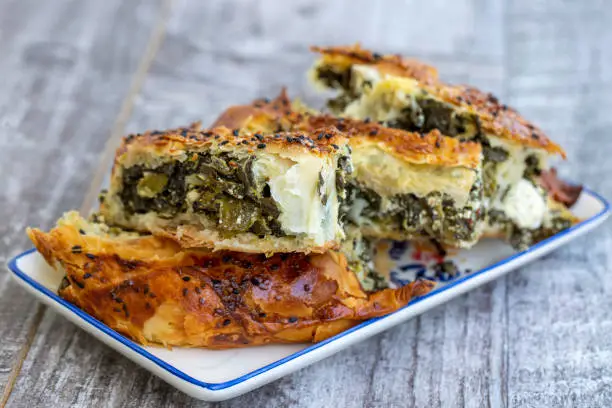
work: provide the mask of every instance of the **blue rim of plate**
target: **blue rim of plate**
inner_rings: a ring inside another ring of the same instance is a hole
[[[219,383],[208,383],[196,379],[155,356],[138,344],[118,333],[40,284],[21,271],[17,265],[18,260],[36,251],[36,248],[32,248],[11,259],[8,263],[10,270],[18,277],[40,292],[71,311],[82,319],[102,332],[177,377],[192,384],[214,391],[226,389],[234,386],[284,364],[358,330],[391,316],[399,311],[381,317],[370,319],[323,341],[316,343],[276,361],[231,380]],[[594,222],[610,213],[611,205],[607,200],[597,193],[585,187],[583,191],[599,200],[603,207],[599,213],[553,236],[534,245],[526,250],[514,254],[498,262],[459,278],[421,297],[415,299],[399,310],[403,310],[426,299],[439,294],[477,276],[499,267],[538,249]]]

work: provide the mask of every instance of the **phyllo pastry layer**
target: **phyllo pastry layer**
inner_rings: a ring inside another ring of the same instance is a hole
[[[565,157],[563,149],[548,138],[541,130],[525,119],[515,110],[502,103],[493,95],[469,86],[447,84],[440,81],[435,68],[394,55],[389,56],[372,53],[357,46],[345,47],[312,48],[321,55],[311,71],[311,78],[320,86],[338,91],[338,96],[328,103],[335,115],[377,121],[391,127],[423,133],[439,130],[442,134],[462,140],[472,140],[481,144],[483,149],[483,177],[488,226],[487,235],[502,235],[517,248],[523,249],[537,241],[569,227],[575,221],[568,211],[559,210],[561,206],[551,198],[540,182],[540,174],[548,170],[547,161],[549,156],[558,154]]]
[[[385,127],[376,123],[336,117],[306,110],[292,105],[284,92],[273,101],[259,100],[250,105],[232,107],[223,113],[215,123],[248,132],[259,131],[267,132],[277,130],[310,132],[321,127],[334,127],[342,131],[349,140],[353,170],[346,181],[346,198],[341,205],[341,215],[346,222],[359,227],[365,236],[374,238],[407,239],[433,239],[446,246],[469,247],[478,240],[483,229],[481,162],[481,145],[473,142],[462,142],[457,139],[444,137],[438,130],[423,134]],[[320,133],[317,138],[325,138],[326,134]]]
[[[160,132],[150,132],[126,137],[117,152],[108,193],[103,196],[101,213],[107,223],[172,238],[185,247],[201,247],[263,253],[298,251],[303,252],[319,252],[338,247],[344,235],[338,219],[338,211],[343,191],[337,188],[338,180],[346,177],[345,173],[351,169],[348,148],[342,134],[334,129],[322,129],[328,137],[320,139],[305,132],[240,134],[224,127],[207,130],[192,127]]]
[[[36,229],[28,229],[28,234],[49,265],[65,274],[58,294],[115,330],[142,344],[156,344],[167,346],[230,348],[272,343],[317,342],[336,334],[364,320],[390,313],[406,305],[410,300],[431,290],[434,284],[430,281],[417,281],[400,288],[367,293],[362,289],[355,274],[348,268],[346,259],[341,253],[330,251],[323,254],[290,253],[270,256],[228,251],[209,251],[201,249],[183,249],[171,239],[129,233],[98,223],[88,222],[75,213],[67,213],[48,234]]]

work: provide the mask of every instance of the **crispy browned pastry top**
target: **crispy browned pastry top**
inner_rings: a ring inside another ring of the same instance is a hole
[[[215,127],[210,129],[201,129],[199,123],[195,123],[190,126],[162,131],[147,131],[143,133],[129,135],[123,138],[123,142],[117,151],[117,158],[131,148],[159,150],[170,152],[174,151],[214,147],[223,148],[229,147],[246,149],[252,152],[263,150],[269,147],[292,150],[301,150],[316,154],[323,155],[333,153],[346,143],[344,135],[333,127],[316,129],[317,135],[321,132],[325,133],[325,138],[318,138],[310,132],[301,131],[289,132],[256,132],[248,133],[222,126]]]
[[[481,145],[474,142],[462,142],[457,139],[444,136],[437,130],[424,134],[389,128],[374,122],[345,118],[340,118],[327,114],[315,114],[295,111],[284,89],[279,96],[273,100],[261,99],[257,100],[250,105],[233,106],[224,111],[213,125],[244,129],[249,132],[257,131],[272,132],[280,130],[313,132],[317,129],[333,127],[343,132],[349,138],[349,144],[353,146],[363,143],[380,143],[402,159],[413,163],[476,168],[481,162]],[[324,133],[312,134],[318,140],[326,137]]]
[[[340,332],[365,319],[390,313],[407,304],[414,297],[429,292],[434,284],[429,281],[418,281],[398,289],[388,289],[373,293],[364,292],[354,274],[348,269],[345,257],[335,252],[313,255],[294,253],[270,256],[226,251],[183,250],[171,240],[149,236],[123,238],[92,232],[93,227],[74,213],[69,213],[49,234],[34,228],[27,232],[39,251],[51,266],[61,265],[67,276],[59,290],[61,296],[117,331],[143,344],[154,343],[170,346],[229,348],[278,342],[292,342],[319,341]]]
[[[358,64],[373,65],[380,71],[390,75],[414,78],[425,83],[432,83],[438,81],[438,74],[437,69],[420,61],[413,59],[407,59],[399,55],[386,55],[380,54],[361,48],[360,44],[356,44],[351,46],[335,46],[327,47],[311,46],[311,50],[322,55],[326,62],[334,62],[346,65]]]
[[[321,48],[317,47],[311,47],[315,51],[321,53],[326,64],[335,64],[340,68],[347,68],[353,64],[367,64],[388,75],[412,78],[419,81],[421,88],[438,98],[477,115],[483,130],[488,133],[531,147],[544,149],[550,153],[559,154],[565,157],[565,152],[561,147],[549,139],[543,131],[524,118],[515,110],[502,103],[493,94],[484,92],[474,87],[463,85],[450,85],[438,80],[437,75],[430,74],[436,70],[426,65],[403,59],[396,55],[379,55],[363,49],[358,45]],[[396,66],[404,69],[389,70],[388,65],[393,61]]]

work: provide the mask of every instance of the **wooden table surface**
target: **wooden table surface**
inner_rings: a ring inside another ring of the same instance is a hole
[[[542,127],[570,153],[568,161],[560,164],[561,172],[612,199],[612,4],[605,0],[489,0],[382,1],[120,0],[0,0],[0,260],[0,264],[31,246],[23,231],[27,225],[49,228],[63,212],[76,207],[88,212],[108,169],[108,160],[119,136],[130,131],[181,125],[200,118],[207,124],[226,106],[276,94],[283,85],[313,104],[322,101],[308,86],[304,73],[313,60],[307,45],[360,42],[379,51],[412,55],[437,65],[447,80],[472,83],[492,91]],[[593,233],[531,265],[337,355],[220,406],[311,407],[495,407],[612,406],[612,225],[610,220]],[[0,403],[9,407],[104,406],[120,407],[207,406],[170,387],[43,306],[14,284],[3,267],[0,272]]]

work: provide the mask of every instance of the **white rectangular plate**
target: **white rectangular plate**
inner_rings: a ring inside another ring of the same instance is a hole
[[[225,400],[249,391],[329,356],[355,343],[363,340],[405,321],[544,255],[601,224],[610,213],[610,204],[594,192],[585,189],[572,210],[583,222],[522,252],[516,253],[502,243],[491,240],[483,241],[469,251],[461,250],[446,257],[458,266],[459,272],[453,276],[437,272],[431,267],[440,260],[406,243],[394,243],[386,246],[391,262],[389,277],[393,284],[401,284],[418,276],[424,276],[438,280],[437,288],[427,295],[414,300],[407,306],[392,314],[364,322],[338,335],[316,344],[274,345],[221,351],[198,349],[144,347],[124,337],[58,296],[56,292],[62,277],[48,266],[34,249],[27,251],[9,261],[9,267],[18,282],[42,301],[97,338],[184,392],[196,398],[211,401]]]

